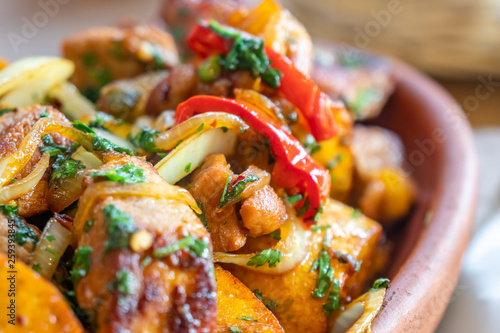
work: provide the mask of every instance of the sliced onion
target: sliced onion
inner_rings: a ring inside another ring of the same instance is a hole
[[[129,142],[123,139],[112,133],[102,129],[97,128],[93,128],[94,132],[100,136],[119,146],[120,147],[128,149],[134,152],[136,148]]]
[[[251,258],[259,254],[258,252],[249,254],[214,253],[214,262],[219,263],[229,263],[238,265],[250,270],[258,271],[263,273],[276,275],[285,273],[299,266],[306,256],[310,245],[309,238],[309,233],[307,233],[301,220],[296,217],[296,213],[290,205],[287,205],[288,220],[280,229],[282,238],[272,249],[281,251],[282,255],[281,262],[277,263],[275,267],[269,267],[265,265],[258,267],[247,265]]]
[[[85,148],[92,151],[93,147],[91,139],[84,133],[74,128],[69,124],[53,118],[49,117],[45,118],[39,119],[24,138],[16,151],[0,159],[0,186],[4,185],[10,181],[27,164],[38,147],[41,139],[44,135],[57,132],[59,134],[71,140],[79,143]]]
[[[258,107],[274,120],[278,123],[287,127],[287,123],[283,116],[276,113],[273,109],[278,107],[267,97],[254,90],[244,89],[235,89],[234,91],[235,95],[235,99],[250,103]]]
[[[48,153],[44,153],[34,169],[29,175],[22,179],[17,181],[13,184],[0,188],[0,203],[5,203],[11,200],[18,198],[27,193],[38,183],[43,176],[46,170],[49,166],[50,159],[50,155]]]
[[[49,280],[50,280],[58,265],[60,259],[69,244],[71,236],[71,231],[60,223],[54,216],[47,223],[43,231],[34,253],[31,263],[37,267],[36,271],[41,275]]]
[[[61,82],[53,87],[46,93],[50,99],[56,99],[61,105],[60,110],[71,120],[80,120],[83,116],[95,114],[95,105],[81,94],[76,87],[72,84],[68,82]]]
[[[46,94],[53,84],[51,80],[43,78],[36,80],[31,80],[22,84],[14,90],[10,92],[3,96],[0,100],[0,105],[12,105],[20,108],[25,107],[31,106],[37,104],[42,104],[45,100]]]
[[[386,291],[385,287],[377,290],[371,290],[350,303],[342,313],[337,318],[333,327],[330,333],[348,333],[371,332],[371,324],[382,307]]]
[[[203,133],[197,134],[184,141],[171,151],[168,155],[155,165],[158,172],[169,184],[174,184],[200,166],[207,155],[214,154],[223,154],[228,155],[234,153],[237,139],[237,135],[230,131],[224,132],[221,128],[216,128]]]
[[[188,191],[180,187],[168,184],[164,182],[160,183],[119,184],[112,181],[102,181],[93,184],[84,192],[79,202],[79,206],[73,227],[73,234],[72,238],[75,243],[82,231],[86,221],[93,217],[93,209],[95,204],[107,197],[146,197],[179,201],[191,207],[196,213],[201,214],[201,211],[194,199]]]
[[[0,71],[0,96],[2,96],[9,92],[18,88],[28,82],[32,81],[34,82],[42,80],[46,80],[50,83],[49,87],[70,77],[74,70],[74,64],[70,61],[66,59],[54,57],[37,56],[39,57],[29,57],[16,61]]]
[[[194,116],[185,121],[162,133],[156,138],[154,140],[156,147],[163,150],[170,150],[177,146],[181,141],[185,140],[195,134],[202,133],[211,129],[224,127],[235,132],[239,131],[240,129],[245,130],[249,128],[247,124],[240,118],[231,114],[220,112],[210,112]]]
[[[103,163],[93,154],[87,151],[80,146],[72,156],[73,159],[81,161],[85,168],[84,170],[78,170],[74,178],[68,178],[70,177],[55,179],[47,194],[47,200],[51,211],[56,212],[60,212],[77,200],[78,200],[82,193],[82,181],[85,174],[86,170],[99,168]]]

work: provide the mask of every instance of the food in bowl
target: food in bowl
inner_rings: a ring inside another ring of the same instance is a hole
[[[303,26],[275,1],[266,0],[254,8],[235,7],[222,13],[212,8],[203,10],[203,21],[182,20],[187,37],[176,42],[170,34],[155,27],[91,28],[63,40],[63,58],[33,57],[19,60],[0,70],[0,202],[2,233],[2,271],[17,269],[17,309],[10,322],[0,324],[4,331],[111,332],[366,332],[381,307],[389,280],[382,278],[390,245],[384,234],[409,213],[418,189],[403,167],[404,147],[395,132],[354,122],[378,116],[394,85],[388,62],[361,54],[350,58],[341,50],[324,50],[314,59],[312,42]],[[169,1],[170,9],[182,11],[189,2]]]

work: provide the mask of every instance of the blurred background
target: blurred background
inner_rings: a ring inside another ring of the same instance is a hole
[[[500,234],[500,121],[500,0],[282,0],[283,4],[306,26],[314,40],[347,44],[356,48],[401,59],[420,69],[440,82],[459,102],[475,130],[475,136],[481,164],[481,177],[479,207],[476,222],[476,233],[463,263],[463,272],[446,314],[437,332],[499,332],[497,323],[500,312],[500,287],[497,280],[500,275],[500,243],[497,239]],[[65,37],[81,29],[94,25],[117,25],[132,20],[138,22],[158,22],[161,0],[1,0],[0,5],[0,56],[10,61],[30,55],[58,55],[60,41]]]

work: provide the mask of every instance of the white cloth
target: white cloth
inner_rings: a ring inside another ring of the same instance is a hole
[[[476,216],[476,226],[473,238],[464,258],[461,276],[447,310],[436,332],[441,333],[467,333],[471,332],[492,333],[499,333],[500,329],[497,325],[500,318],[500,205],[500,141],[500,128],[489,128],[475,131],[476,146],[479,154],[480,172],[480,179],[478,209]]]

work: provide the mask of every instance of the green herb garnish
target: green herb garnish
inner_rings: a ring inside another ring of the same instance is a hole
[[[105,246],[106,251],[123,248],[128,248],[130,239],[132,235],[137,229],[133,220],[130,215],[121,211],[114,204],[109,204],[104,207],[102,211],[104,215],[104,224],[107,228],[108,236]]]
[[[221,56],[219,61],[226,71],[250,70],[254,76],[260,76],[263,82],[273,89],[279,87],[282,75],[280,70],[270,68],[270,61],[264,50],[264,43],[262,39],[229,27],[224,26],[213,20],[209,21],[209,27],[220,36],[226,39],[233,39],[232,48],[226,56]]]
[[[303,145],[306,150],[309,154],[310,155],[312,155],[317,152],[321,149],[321,145],[320,144],[316,142],[315,137],[310,134],[309,133],[306,137],[306,141]]]
[[[171,245],[160,248],[153,251],[153,256],[156,258],[161,258],[165,257],[185,248],[188,248],[191,254],[195,256],[200,256],[206,258],[209,256],[208,249],[208,242],[199,239],[191,235],[190,235],[175,243]]]
[[[256,319],[255,319],[245,316],[241,316],[243,317],[236,317],[236,319],[248,321],[257,322],[259,321]]]
[[[242,333],[242,330],[240,329],[236,326],[233,326],[229,328],[230,332],[233,333]]]
[[[131,163],[126,163],[128,164],[121,165],[114,168],[111,168],[104,171],[99,171],[90,173],[90,177],[96,178],[100,177],[102,178],[106,178],[112,181],[124,183],[143,183],[146,181],[146,177],[144,175],[144,170],[138,167]]]
[[[278,230],[276,230],[268,234],[267,236],[279,241],[281,240],[281,232],[279,228]]]
[[[84,246],[86,247],[81,247],[76,250],[73,259],[73,266],[70,272],[70,276],[72,281],[76,282],[86,275],[90,268],[91,263],[91,259],[92,247],[88,246]]]
[[[314,262],[312,266],[310,271],[318,270],[318,276],[315,289],[311,295],[314,297],[321,298],[325,296],[327,292],[331,285],[334,278],[334,271],[330,264],[330,260],[331,258],[327,250],[323,248],[319,253],[319,257]]]
[[[84,164],[79,160],[75,160],[69,155],[57,155],[52,165],[52,171],[50,180],[49,184],[52,184],[56,179],[75,178],[77,171],[86,168]]]
[[[94,223],[94,219],[89,219],[91,220],[86,221],[84,225],[83,230],[85,233],[90,231],[90,230],[93,226]]]
[[[340,301],[340,287],[339,282],[337,279],[333,279],[331,289],[327,298],[327,302],[323,305],[322,310],[329,318],[332,315],[335,310],[340,310],[341,306]]]
[[[120,269],[116,274],[116,280],[110,283],[108,287],[109,290],[114,290],[118,291],[121,295],[126,296],[132,295],[136,288],[136,281],[132,273],[125,269]]]
[[[303,195],[301,194],[295,194],[297,195],[290,196],[286,196],[285,199],[286,200],[291,204],[293,205],[298,202],[302,200],[303,199]]]
[[[331,228],[331,226],[329,225],[323,225],[319,226],[317,225],[313,225],[312,227],[311,225],[311,230],[314,231],[325,230]]]
[[[134,136],[129,138],[129,141],[135,146],[144,150],[145,152],[152,153],[160,151],[160,150],[156,148],[156,144],[154,143],[154,139],[157,138],[160,132],[146,126],[140,124],[141,131]]]
[[[219,208],[221,208],[230,201],[236,198],[241,194],[248,184],[259,180],[260,179],[256,176],[252,174],[239,181],[232,185],[232,189],[228,191],[229,179],[230,181],[230,177],[228,174],[228,179],[224,188],[219,204]]]
[[[129,149],[121,147],[102,137],[96,134],[94,130],[80,121],[74,121],[72,126],[88,135],[92,141],[93,149],[99,151],[114,151],[122,153],[125,153],[129,155],[136,155],[133,151]]]
[[[267,263],[270,268],[275,267],[277,263],[281,262],[282,254],[282,252],[278,250],[272,249],[266,249],[262,251],[257,255],[253,256],[247,263],[247,266],[252,266],[259,267],[264,265]]]
[[[309,198],[306,198],[304,203],[299,209],[297,212],[296,216],[299,217],[301,217],[305,215],[309,209],[310,207],[310,203],[308,199]]]
[[[380,278],[375,281],[371,290],[375,290],[383,288],[388,288],[390,281],[389,279],[385,278]]]
[[[13,223],[16,229],[14,236],[16,243],[21,246],[25,244],[29,241],[36,243],[38,242],[39,238],[33,230],[25,223],[23,218],[18,215],[18,205],[10,205],[0,204],[0,211],[7,216],[9,220],[9,224]]]
[[[18,108],[14,107],[9,107],[7,108],[1,108],[0,111],[0,116],[1,116],[9,112],[14,111]]]

